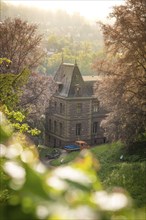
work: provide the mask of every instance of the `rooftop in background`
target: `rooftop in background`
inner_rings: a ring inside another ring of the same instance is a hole
[[[90,81],[94,82],[93,81],[101,80],[103,78],[100,76],[96,76],[92,75],[94,76],[82,76],[84,81],[86,82],[88,81],[92,82]]]
[[[68,66],[74,66],[76,64],[70,63],[63,63],[63,65]]]

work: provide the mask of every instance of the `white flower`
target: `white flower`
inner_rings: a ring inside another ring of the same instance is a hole
[[[71,167],[67,166],[68,167],[62,167],[58,168],[54,171],[54,175],[55,175],[61,179],[66,179],[80,183],[80,184],[87,185],[91,183],[90,179],[81,171],[75,169]]]
[[[108,194],[107,192],[103,191],[99,191],[98,193],[97,191],[94,197],[95,201],[100,208],[104,210],[111,211],[116,211],[121,209],[127,206],[128,204],[128,198],[123,193],[117,192],[112,193]]]
[[[17,180],[21,180],[25,178],[26,174],[25,171],[26,170],[17,163],[12,161],[7,161],[6,163],[5,161],[4,168],[4,169],[7,174],[13,178]]]

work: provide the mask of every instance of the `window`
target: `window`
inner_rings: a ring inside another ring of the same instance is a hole
[[[80,87],[77,87],[76,90],[76,95],[79,96],[80,94]]]
[[[81,103],[77,103],[77,113],[81,113],[82,111],[82,104]]]
[[[60,93],[63,87],[63,84],[61,82],[58,86],[58,90]]]
[[[54,121],[54,133],[56,133],[57,129],[57,123],[58,122]]]
[[[59,123],[59,133],[61,136],[63,132],[62,131],[62,127],[63,129],[62,123]]]
[[[59,145],[61,148],[62,143],[60,139],[59,141]]]
[[[56,147],[56,139],[54,137],[54,147]]]
[[[99,103],[93,103],[93,112],[98,112],[99,108]]]
[[[57,102],[54,103],[54,109],[56,113],[57,107]]]
[[[76,96],[80,96],[81,94],[80,95],[81,91],[81,88],[79,84],[76,84],[75,87],[75,94]]]
[[[62,114],[63,110],[63,105],[64,104],[60,103],[60,114]]]
[[[93,125],[93,132],[94,134],[97,133],[98,129],[98,122],[94,122]]]
[[[77,137],[79,135],[81,135],[81,123],[77,123],[79,124],[76,124],[76,133]]]
[[[49,119],[49,131],[53,130],[52,129],[52,126],[51,119]]]

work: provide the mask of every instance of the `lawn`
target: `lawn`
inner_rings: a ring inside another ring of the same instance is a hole
[[[130,154],[126,151],[124,145],[119,142],[112,144],[107,144],[94,147],[93,146],[90,150],[94,157],[99,161],[100,165],[100,169],[98,172],[98,174],[103,184],[103,185],[106,189],[116,187],[121,187],[127,190],[129,194],[130,194],[134,201],[135,206],[141,207],[145,205],[146,203],[146,177],[145,154],[145,147],[138,152]],[[75,151],[77,152],[66,153],[68,154],[64,155],[57,159],[51,161],[50,164],[53,166],[59,166],[70,163],[78,157],[80,156],[80,151]]]

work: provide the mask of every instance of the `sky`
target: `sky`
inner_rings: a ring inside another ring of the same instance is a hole
[[[112,6],[124,4],[124,0],[80,0],[76,0],[72,1],[68,0],[53,0],[55,1],[49,0],[41,0],[43,1],[37,0],[39,1],[33,0],[14,0],[16,1],[10,0],[5,0],[5,2],[10,2],[16,5],[20,5],[21,4],[33,7],[37,7],[45,9],[53,10],[57,10],[59,9],[67,11],[70,14],[72,14],[76,12],[80,13],[80,15],[85,17],[89,20],[93,21],[94,20],[102,20],[102,21],[106,20],[106,18],[111,11],[112,10]]]

